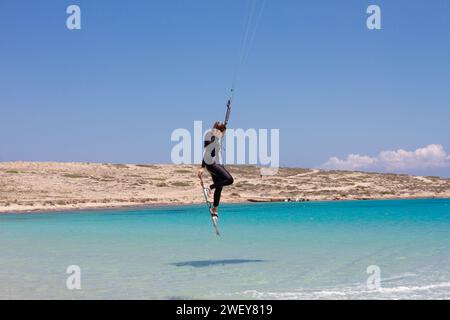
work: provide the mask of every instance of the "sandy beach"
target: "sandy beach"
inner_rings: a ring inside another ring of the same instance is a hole
[[[86,209],[152,205],[176,205],[202,203],[203,199],[196,172],[200,166],[190,165],[154,164],[107,164],[85,163],[33,162],[1,162],[0,167],[0,213]],[[450,179],[392,174],[385,174],[342,171],[333,171],[293,168],[281,168],[276,176],[261,176],[259,167],[252,166],[228,166],[229,170],[235,179],[234,185],[225,189],[222,195],[223,202],[230,203],[277,201],[305,201],[434,198],[450,198]],[[205,174],[206,180],[210,181],[209,175]]]

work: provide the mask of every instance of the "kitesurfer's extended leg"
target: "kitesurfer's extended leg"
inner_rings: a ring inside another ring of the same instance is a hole
[[[223,187],[216,187],[214,193],[214,198],[213,205],[216,212],[219,205],[220,201],[221,194]]]

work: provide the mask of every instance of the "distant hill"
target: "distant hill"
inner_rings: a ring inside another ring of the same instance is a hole
[[[182,204],[202,203],[203,199],[196,172],[199,166],[189,165],[155,164],[106,164],[84,163],[30,162],[0,162],[0,212],[65,210],[147,205]],[[438,177],[424,177],[395,174],[386,174],[343,171],[332,171],[290,168],[280,168],[277,174],[272,176],[261,176],[259,168],[254,166],[228,166],[229,170],[235,179],[234,185],[225,189],[222,195],[223,202],[297,201],[344,200],[429,198],[450,198],[450,179],[442,179]],[[209,183],[209,175],[205,174]]]

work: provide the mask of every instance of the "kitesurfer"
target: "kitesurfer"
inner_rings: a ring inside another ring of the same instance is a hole
[[[207,190],[209,197],[213,189],[214,190],[213,207],[210,214],[214,217],[218,217],[218,209],[220,202],[221,195],[223,187],[233,184],[234,180],[231,175],[220,162],[219,156],[220,154],[220,142],[223,137],[226,130],[226,123],[215,122],[212,129],[206,134],[204,144],[205,150],[201,168],[198,172],[198,175],[201,180],[204,167],[211,175],[213,182]]]

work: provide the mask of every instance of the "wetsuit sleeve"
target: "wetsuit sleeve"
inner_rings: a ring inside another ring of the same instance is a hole
[[[208,147],[207,146],[215,141],[215,136],[209,133],[206,136],[206,140],[204,142],[204,148]],[[205,158],[205,154],[202,161],[202,168],[204,168],[206,167],[206,163],[204,159]],[[211,157],[214,157],[215,155],[215,151],[214,149],[211,153]]]

